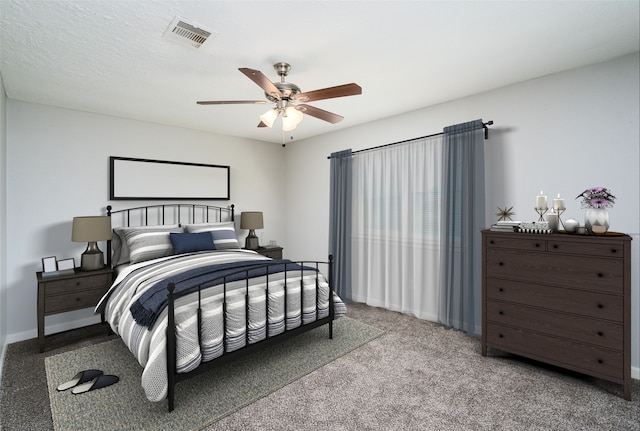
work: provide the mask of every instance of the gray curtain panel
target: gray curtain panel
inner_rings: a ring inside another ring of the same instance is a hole
[[[330,173],[330,206],[329,253],[334,256],[334,281],[333,288],[343,300],[348,301],[352,300],[351,279],[352,264],[351,259],[351,228],[352,206],[352,150],[348,149],[331,154]]]
[[[443,134],[443,169],[444,191],[441,205],[441,269],[438,299],[438,322],[446,326],[472,334],[480,335],[481,331],[481,231],[485,226],[484,147],[483,125],[482,119],[450,126],[445,128]]]

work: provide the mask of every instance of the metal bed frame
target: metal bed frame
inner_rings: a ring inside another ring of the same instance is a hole
[[[197,368],[186,373],[177,373],[177,366],[174,283],[167,283],[168,306],[168,316],[166,345],[168,389],[167,399],[169,413],[175,409],[175,384],[220,365],[250,354],[258,350],[327,324],[329,329],[329,338],[333,339],[333,322],[335,315],[333,295],[333,256],[329,255],[328,261],[297,261],[292,263],[304,267],[316,268],[316,287],[322,266],[327,266],[329,290],[329,312],[327,316],[308,323],[302,323],[303,282],[301,277],[301,290],[300,301],[301,323],[298,327],[288,330],[276,335],[270,337],[267,329],[265,339],[249,344],[249,300],[248,296],[250,271],[264,268],[281,262],[272,263],[265,261],[230,274],[209,279],[198,286],[198,338],[201,345],[201,291],[204,285],[217,284],[223,286],[223,316],[226,316],[226,306],[227,282],[238,274],[245,274],[245,313],[246,319],[245,346],[231,352],[227,351],[226,317],[223,317],[223,355],[200,364]],[[106,207],[107,215],[111,217],[115,214],[122,213],[124,226],[130,227],[132,215],[142,222],[132,226],[145,226],[170,223],[198,223],[234,221],[234,204],[227,208],[200,204],[163,204],[124,209],[113,211],[111,206]],[[269,271],[266,275],[266,296],[265,305],[268,314],[268,297]],[[111,267],[111,240],[107,244],[107,263]],[[287,290],[285,285],[284,313],[286,321],[287,307],[286,295]],[[284,278],[286,281],[287,273],[285,264]],[[151,217],[156,223],[148,224]],[[318,294],[316,288],[316,304]],[[301,275],[304,269],[300,269]]]

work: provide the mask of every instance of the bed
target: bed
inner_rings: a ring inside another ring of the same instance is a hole
[[[175,384],[217,365],[320,326],[328,325],[328,337],[333,338],[333,320],[346,314],[346,306],[332,289],[333,261],[331,256],[325,261],[295,261],[267,258],[253,251],[240,248],[235,231],[233,204],[226,208],[199,204],[164,204],[114,210],[108,205],[105,210],[112,220],[113,236],[107,243],[107,263],[116,270],[114,283],[96,307],[96,312],[102,312],[112,331],[119,335],[143,368],[141,383],[147,398],[155,403],[167,399],[169,412],[175,408]]]

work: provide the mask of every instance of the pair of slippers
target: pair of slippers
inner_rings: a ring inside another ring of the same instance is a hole
[[[119,379],[116,375],[106,375],[102,372],[104,371],[91,369],[82,371],[77,374],[70,380],[64,383],[60,384],[57,388],[58,391],[65,391],[72,388],[72,394],[80,394],[106,387],[118,383]]]

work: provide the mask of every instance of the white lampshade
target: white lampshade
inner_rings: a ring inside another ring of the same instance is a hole
[[[260,120],[268,127],[272,127],[279,114],[279,111],[275,109],[271,109],[266,112],[260,116]]]

